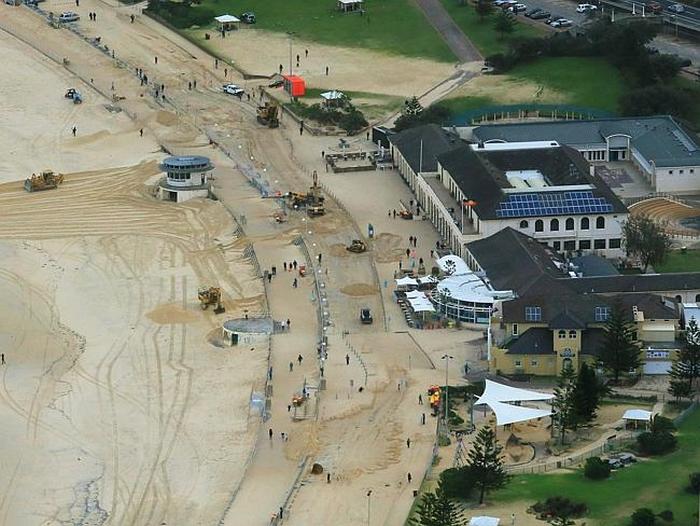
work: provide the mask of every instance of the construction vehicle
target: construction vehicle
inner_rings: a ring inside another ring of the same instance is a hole
[[[321,188],[318,182],[318,174],[314,169],[312,176],[312,185],[309,190],[308,196],[307,213],[310,216],[321,216],[325,214],[324,202],[325,198],[321,194]]]
[[[353,239],[351,244],[345,248],[346,250],[354,253],[364,253],[367,249],[367,245],[363,240],[357,239]]]
[[[222,296],[220,287],[203,287],[198,290],[198,297],[202,310],[206,310],[211,305],[215,305],[214,311],[217,315],[226,311],[221,302]]]
[[[257,111],[257,121],[261,124],[270,128],[277,128],[279,125],[278,112],[279,114],[279,106],[275,103],[265,102],[263,106],[258,106]]]
[[[57,188],[63,181],[65,177],[61,174],[57,174],[50,170],[46,170],[37,175],[38,174],[32,174],[31,178],[26,179],[24,183],[24,187],[26,191],[30,192],[48,190]]]
[[[72,100],[74,104],[78,104],[82,103],[82,96],[80,92],[76,89],[74,88],[69,88],[66,92],[64,96],[66,98],[68,98]]]
[[[440,412],[441,398],[441,391],[440,387],[436,385],[433,385],[428,388],[428,396],[429,404],[433,413],[433,416],[437,416]]]
[[[370,308],[365,307],[360,310],[360,320],[362,324],[371,324],[373,323],[373,319],[372,314]]]

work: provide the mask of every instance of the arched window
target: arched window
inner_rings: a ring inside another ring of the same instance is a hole
[[[605,218],[601,216],[600,216],[596,218],[596,229],[604,229],[605,227]]]
[[[523,219],[520,223],[520,228],[523,229],[527,229],[529,226],[528,221],[524,220]]]
[[[676,295],[675,298],[675,299],[679,304],[682,303],[682,297],[680,295]]]
[[[555,218],[550,221],[550,231],[559,231],[559,223],[558,219]]]
[[[562,339],[566,338],[566,331],[564,330],[559,330],[558,333],[558,338],[561,339]]]
[[[584,217],[581,219],[580,226],[581,230],[589,230],[590,226],[590,221],[588,217]]]
[[[538,232],[543,232],[543,221],[538,219],[535,223],[535,231]]]
[[[567,230],[574,230],[574,219],[572,218],[567,218],[565,224],[566,231]]]
[[[574,339],[577,337],[577,331],[575,330],[569,330],[569,338]]]
[[[695,297],[695,302],[698,303],[700,302],[700,294],[697,294]]]

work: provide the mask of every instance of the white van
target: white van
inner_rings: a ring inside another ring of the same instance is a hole
[[[81,18],[80,17],[77,13],[68,11],[70,12],[62,12],[58,18],[59,22],[67,23],[68,22],[73,22],[77,21]]]

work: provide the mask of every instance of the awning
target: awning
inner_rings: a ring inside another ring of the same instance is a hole
[[[498,526],[501,519],[487,516],[478,516],[476,517],[472,517],[469,522],[467,526]]]
[[[237,17],[227,14],[226,14],[218,16],[214,19],[219,23],[236,23],[241,21],[237,18]]]
[[[413,291],[406,291],[405,295],[407,299],[411,299],[422,298],[427,299],[427,298],[424,292],[416,290],[411,290]]]
[[[491,401],[498,402],[533,401],[549,400],[554,398],[553,394],[544,393],[511,387],[486,379],[484,392],[474,404],[490,404]]]
[[[652,417],[652,412],[650,411],[638,409],[630,409],[624,412],[622,419],[627,420],[650,421]]]
[[[424,296],[423,297],[409,298],[408,301],[412,309],[416,312],[435,312],[435,309],[431,302]]]
[[[415,279],[409,276],[404,276],[404,277],[396,279],[395,281],[397,286],[417,286],[419,282]]]
[[[419,277],[417,280],[419,284],[433,283],[437,283],[439,281],[436,277],[431,275],[428,275],[423,277]]]
[[[549,416],[552,414],[550,410],[545,410],[513,405],[508,403],[492,401],[487,404],[495,414],[497,425],[504,425]]]

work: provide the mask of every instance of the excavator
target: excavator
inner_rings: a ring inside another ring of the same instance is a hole
[[[221,302],[222,296],[221,289],[218,287],[203,287],[198,290],[198,297],[202,310],[206,310],[211,305],[215,305],[214,313],[219,314],[225,312],[225,309]]]
[[[318,182],[318,176],[316,170],[313,173],[313,183],[308,193],[292,192],[288,192],[286,195],[290,206],[296,209],[305,208],[310,217],[325,215],[324,198],[321,194],[321,188]]]
[[[56,188],[64,181],[64,176],[49,170],[45,170],[38,174],[32,174],[31,178],[26,179],[24,183],[24,187],[26,191],[30,192],[47,190]]]
[[[345,248],[347,251],[355,253],[364,253],[367,249],[367,245],[363,240],[357,239],[353,239],[351,244]]]
[[[257,121],[261,124],[270,128],[277,128],[279,125],[279,120],[278,116],[279,110],[279,106],[275,103],[265,102],[263,106],[258,106],[257,111]]]

